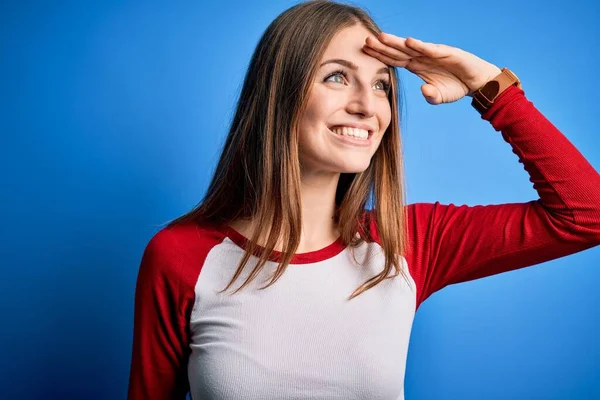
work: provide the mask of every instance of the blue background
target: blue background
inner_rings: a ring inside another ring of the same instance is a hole
[[[3,2],[0,6],[0,165],[2,172],[0,312],[0,399],[118,399],[126,396],[132,338],[133,298],[138,266],[145,244],[163,223],[192,208],[202,197],[214,168],[253,48],[267,25],[294,1],[228,1],[217,6],[194,2],[172,4],[98,1],[94,2]],[[600,399],[600,276],[599,247],[545,264],[447,288],[433,295],[419,310],[412,331],[406,378],[406,399]],[[582,152],[595,168],[600,170],[600,149],[597,124],[599,75],[597,71],[600,11],[596,3],[505,0],[501,3],[466,1],[398,1],[361,1],[385,31],[460,47],[500,66],[508,66],[520,76],[527,96]],[[401,70],[406,100],[403,125],[409,202],[440,202],[471,205],[533,200],[537,195],[509,145],[471,107],[468,99],[436,107],[426,103],[420,92],[421,79]]]

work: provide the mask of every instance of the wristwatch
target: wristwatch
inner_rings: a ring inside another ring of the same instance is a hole
[[[471,105],[481,114],[483,114],[490,109],[496,99],[504,90],[513,85],[521,89],[521,84],[519,78],[511,71],[507,68],[501,68],[502,72],[479,89],[473,92]]]

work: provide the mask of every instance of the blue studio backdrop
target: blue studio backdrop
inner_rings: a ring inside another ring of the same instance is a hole
[[[192,208],[204,194],[221,148],[254,46],[269,23],[294,1],[162,2],[2,2],[0,6],[0,155],[2,204],[0,304],[3,322],[0,331],[0,399],[125,399],[131,353],[135,281],[143,248],[162,224]],[[600,399],[600,251],[598,247],[568,257],[520,270],[445,288],[426,301],[417,313],[411,337],[406,380],[406,399]],[[381,1],[361,1],[386,32],[461,47],[499,66],[509,66],[521,79],[527,97],[575,144],[596,169],[600,169],[600,143],[598,128],[599,5],[590,1],[503,1]],[[401,69],[405,100],[402,123],[409,202],[439,202],[469,205],[529,201],[538,196],[510,146],[471,107],[469,99],[437,106],[427,104],[420,92],[421,79]]]

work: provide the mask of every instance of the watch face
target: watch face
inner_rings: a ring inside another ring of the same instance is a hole
[[[500,86],[499,82],[495,80],[493,80],[489,82],[481,89],[481,94],[482,94],[490,101],[494,99],[498,93]]]

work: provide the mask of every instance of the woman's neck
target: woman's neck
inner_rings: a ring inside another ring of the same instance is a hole
[[[309,177],[303,176],[301,183],[301,197],[302,229],[299,247],[296,252],[301,253],[317,250],[325,247],[334,242],[341,234],[334,219],[335,207],[335,196],[340,174],[318,175],[314,174]],[[239,219],[228,225],[250,239],[256,228],[254,220],[243,220]],[[267,238],[263,235],[259,240],[259,245],[264,245]],[[281,241],[276,244],[275,250],[281,251],[282,247]]]

